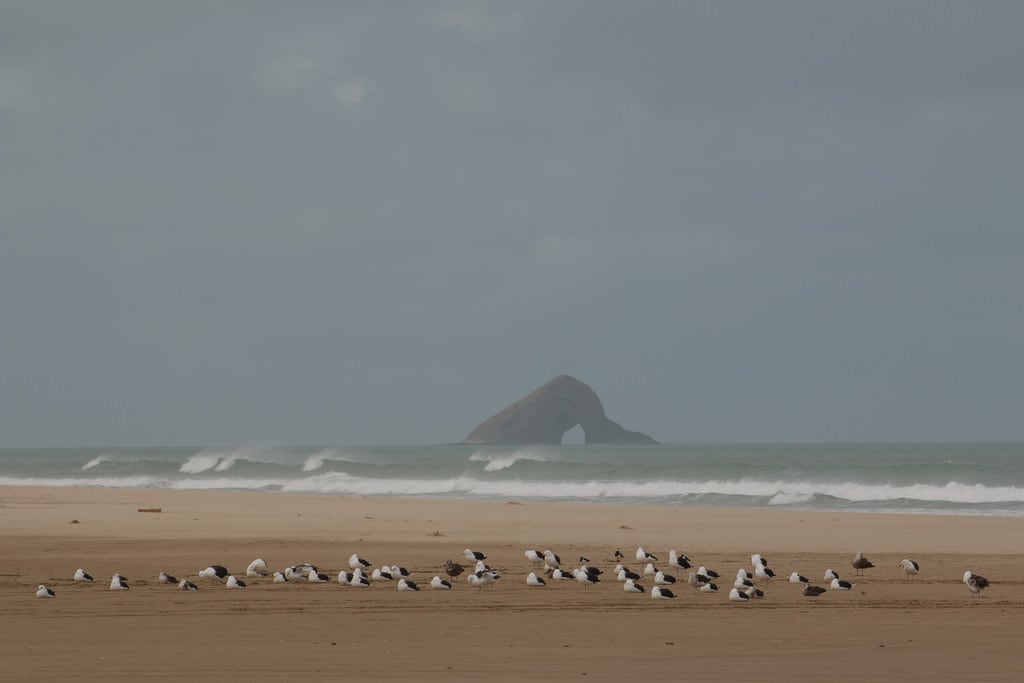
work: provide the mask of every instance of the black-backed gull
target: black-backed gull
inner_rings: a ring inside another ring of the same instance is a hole
[[[659,586],[655,586],[651,588],[651,597],[657,599],[673,599],[677,597],[670,589]]]
[[[542,587],[546,585],[546,582],[541,578],[537,576],[535,572],[530,572],[526,578],[526,582],[528,586],[538,587]]]
[[[964,573],[963,580],[973,595],[981,596],[981,591],[990,586],[990,583],[988,579],[982,576],[975,574],[968,570]]]
[[[911,559],[904,559],[896,566],[901,569],[904,575],[904,578],[909,578],[918,574],[920,570],[919,564],[915,561]]]
[[[246,570],[246,576],[267,576],[270,574],[269,567],[266,561],[260,558],[257,558],[249,564]]]

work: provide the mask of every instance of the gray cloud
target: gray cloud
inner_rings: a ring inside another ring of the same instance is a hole
[[[563,2],[235,3],[36,2],[8,4],[0,30],[0,322],[0,429],[6,444],[408,443],[458,441],[479,421],[556,374],[566,371],[593,385],[616,420],[666,441],[833,440],[1020,440],[1020,318],[1024,241],[1016,219],[1024,163],[1022,11],[1017,3],[619,3]]]

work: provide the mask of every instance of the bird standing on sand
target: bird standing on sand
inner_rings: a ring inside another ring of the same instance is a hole
[[[541,578],[537,576],[535,572],[530,572],[527,576],[526,581],[527,585],[533,587],[542,587],[546,585],[546,582]]]
[[[94,580],[92,576],[85,572],[82,568],[78,568],[74,575],[73,580],[77,582],[93,582]]]
[[[468,548],[464,550],[464,555],[467,561],[473,562],[482,561],[488,558],[484,552],[474,551]]]
[[[455,578],[461,575],[465,569],[463,565],[456,563],[449,559],[446,561],[445,572],[450,578]]]
[[[129,590],[129,586],[126,579],[116,572],[112,577],[110,585],[110,590]]]
[[[911,559],[903,559],[897,566],[902,570],[905,578],[910,578],[918,574],[920,570],[919,564],[915,561]]]
[[[35,595],[39,598],[55,598],[55,592],[46,586],[41,584],[38,588]]]
[[[973,573],[969,570],[964,573],[963,581],[974,596],[975,595],[980,596],[983,589],[989,587],[990,583],[987,578]]]
[[[434,589],[451,590],[452,584],[449,582],[440,578],[439,576],[434,576],[431,580],[430,586]]]
[[[805,585],[809,584],[809,580],[795,571],[790,574],[789,579],[789,583],[800,583]]]
[[[874,567],[873,563],[868,560],[863,556],[863,552],[858,551],[851,562],[851,566],[856,570],[856,575],[863,575],[863,570],[865,569]]]
[[[237,579],[234,575],[229,575],[226,580],[225,587],[229,589],[242,589],[246,588],[246,584],[244,581]]]

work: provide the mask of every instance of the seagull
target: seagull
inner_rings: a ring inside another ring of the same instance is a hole
[[[720,577],[719,573],[713,570],[708,569],[702,565],[698,569],[697,574],[705,577],[709,579],[715,579]]]
[[[38,588],[36,592],[36,597],[41,598],[55,598],[55,592],[46,586],[41,584]]]
[[[558,580],[571,580],[575,578],[574,573],[556,568],[550,572],[551,578]]]
[[[973,573],[969,570],[964,573],[963,580],[973,595],[981,595],[981,591],[986,588],[989,587],[990,583],[987,578]]]
[[[198,576],[202,578],[206,578],[210,579],[211,583],[215,580],[224,580],[229,576],[229,571],[224,566],[218,565],[212,565],[207,567],[198,573]]]
[[[655,599],[673,599],[677,597],[670,589],[657,586],[651,588],[651,597]]]
[[[643,571],[645,576],[654,576],[658,571],[652,563],[647,563]]]
[[[449,582],[440,578],[439,576],[434,576],[431,580],[430,586],[434,589],[450,590],[452,588],[452,584]]]
[[[405,577],[406,578],[410,576],[410,572],[407,568],[396,565],[390,565],[389,573],[393,576]]]
[[[243,581],[238,579],[232,575],[229,575],[226,580],[225,587],[231,589],[243,589],[246,587],[246,583]]]
[[[288,580],[283,573],[279,572],[274,572],[273,577],[273,583],[284,583],[288,582]]]
[[[750,598],[746,592],[742,592],[737,588],[735,587],[730,590],[729,596],[730,601],[744,602],[748,602]]]
[[[746,588],[745,593],[749,598],[754,599],[763,599],[765,594],[764,595],[764,591],[757,588],[753,586]]]
[[[110,590],[130,590],[126,579],[116,572],[112,577],[110,585]]]
[[[665,575],[662,571],[658,570],[654,577],[654,582],[659,585],[672,585],[676,583],[677,579],[673,576],[669,575]]]
[[[449,559],[446,563],[445,567],[445,571],[447,575],[451,578],[455,578],[462,574],[465,568],[460,564],[456,563]]]
[[[468,548],[464,550],[464,555],[467,560],[471,562],[480,561],[487,559],[487,556],[482,552],[474,551]]]
[[[743,568],[739,568],[737,572],[736,581],[738,583],[743,581],[748,582],[752,582],[754,577],[749,571]]]
[[[557,554],[553,553],[550,549],[546,549],[543,554],[544,558],[545,566],[551,568],[559,568],[561,563],[560,558]]]
[[[367,588],[370,584],[370,580],[364,574],[360,573],[353,573],[352,577],[348,585],[352,587],[361,588]]]
[[[754,584],[750,577],[750,573],[743,569],[740,569],[734,582],[734,587],[740,589],[745,590],[750,587],[754,586]]]
[[[486,585],[493,585],[498,580],[498,575],[491,571],[482,571],[470,574],[467,578],[468,582],[480,588]]]
[[[751,556],[751,566],[755,568],[760,564],[767,565],[767,561],[760,553],[756,553]]]
[[[855,569],[857,575],[862,575],[864,569],[870,568],[874,567],[873,563],[866,559],[861,551],[858,551],[851,562],[851,566]]]
[[[622,553],[620,549],[616,549],[615,553],[614,554],[614,558],[617,560],[621,560],[625,557]]]
[[[644,588],[636,583],[633,579],[628,579],[624,582],[623,589],[625,592],[640,593],[644,593]]]
[[[789,583],[796,583],[809,584],[809,580],[795,571],[790,574],[789,579]]]
[[[158,577],[158,583],[168,585],[178,584],[179,580],[174,576],[161,571]]]
[[[351,569],[355,569],[358,567],[366,568],[370,567],[372,563],[366,560],[359,557],[357,553],[353,553],[348,560],[348,564]]]
[[[393,577],[389,570],[387,566],[380,568],[375,568],[371,574],[371,580],[376,581],[382,581],[384,580],[389,581],[393,579]]]
[[[688,557],[684,555],[679,555],[676,550],[669,550],[669,565],[678,569],[686,570],[692,568],[692,565]]]
[[[823,580],[828,581],[834,580],[839,578],[839,574],[830,568],[824,572]]]
[[[354,574],[341,570],[338,575],[337,578],[338,583],[342,585],[350,585],[355,576]],[[275,574],[275,583],[277,580]]]
[[[599,575],[582,567],[574,570],[574,576],[576,580],[584,586],[584,591],[588,590],[590,586],[600,582]]]
[[[641,579],[641,575],[628,569],[623,567],[617,573],[617,577],[618,581],[623,582],[630,580],[637,581]]]
[[[635,554],[636,560],[640,562],[649,562],[658,561],[658,558],[651,554],[646,552],[642,547],[638,547]]]
[[[918,574],[920,570],[919,564],[915,561],[910,559],[904,559],[896,566],[903,571],[905,578],[909,578]]]
[[[310,570],[307,575],[307,581],[314,583],[327,583],[330,579],[329,575],[314,570]]]
[[[94,580],[92,576],[85,572],[82,568],[78,568],[74,575],[73,580],[77,582],[93,582]]]
[[[774,571],[768,568],[766,564],[761,563],[756,566],[754,574],[756,578],[770,581],[775,575]]]
[[[545,561],[544,553],[535,549],[529,549],[523,552],[527,559],[531,562],[540,563],[544,563]]]
[[[707,576],[693,572],[689,572],[687,582],[696,591],[700,589],[702,585],[710,583],[710,580]]]
[[[246,571],[246,576],[267,576],[270,574],[268,565],[265,560],[258,558],[249,564]]]
[[[179,589],[189,591],[197,591],[198,587],[193,583],[187,580],[182,579],[178,584]]]
[[[397,586],[397,590],[402,591],[418,591],[420,590],[416,583],[403,577],[398,581]]]
[[[719,587],[714,583],[709,582],[701,585],[699,591],[703,593],[716,593],[719,591]]]
[[[809,584],[805,584],[802,590],[803,595],[809,597],[815,597],[819,596],[827,591],[827,589],[814,585]]]
[[[526,578],[526,585],[534,587],[542,587],[546,585],[546,582],[541,578],[537,576],[535,572],[530,572]]]
[[[831,590],[851,590],[856,584],[847,581],[836,578],[831,581]]]

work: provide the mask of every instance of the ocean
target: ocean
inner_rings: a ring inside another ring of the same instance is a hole
[[[99,487],[190,490],[266,491],[279,493],[536,501],[565,501],[804,510],[1024,516],[1024,444],[822,444],[603,446],[473,446],[460,444],[415,446],[188,448],[122,448],[0,449],[0,485]]]

